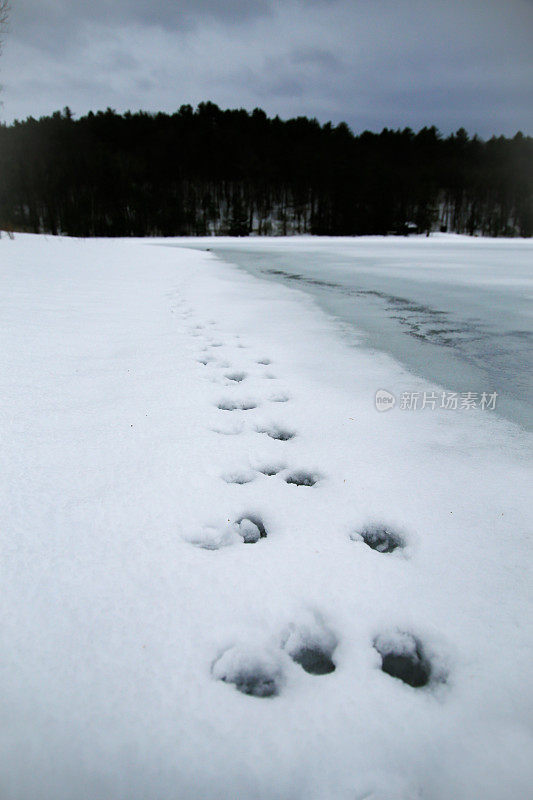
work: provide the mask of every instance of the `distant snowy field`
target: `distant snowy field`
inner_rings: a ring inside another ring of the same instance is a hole
[[[428,391],[428,382],[407,373],[392,357],[361,347],[297,287],[259,279],[204,252],[154,246],[148,241],[48,239],[30,235],[0,240],[2,369],[1,448],[0,796],[5,800],[479,800],[524,800],[533,780],[531,652],[530,441],[520,428],[488,411],[376,412],[373,399],[377,389]],[[402,672],[412,686],[387,672]]]

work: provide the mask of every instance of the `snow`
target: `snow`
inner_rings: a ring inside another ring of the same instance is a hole
[[[251,646],[232,647],[225,651],[214,663],[212,673],[214,678],[233,684],[243,693],[257,697],[270,697],[279,694],[283,683],[283,672],[281,658],[278,652],[273,649],[261,649]]]
[[[0,241],[2,369],[1,454],[0,782],[3,799],[224,800],[364,800],[480,800],[527,797],[532,777],[532,740],[529,437],[517,426],[488,412],[374,410],[377,389],[436,389],[385,354],[362,347],[357,332],[350,338],[297,286],[261,280],[205,252],[156,246],[146,241],[82,241],[19,235]],[[430,670],[427,685],[412,686],[384,670],[387,653],[394,673],[403,655]],[[368,531],[396,532],[403,544],[390,552],[373,548],[363,540]]]
[[[195,246],[203,248],[207,245],[217,254],[261,277],[296,286],[312,295],[321,307],[350,327],[355,324],[363,335],[360,343],[368,348],[387,352],[417,374],[455,391],[498,391],[498,411],[508,418],[533,430],[533,413],[531,376],[533,372],[532,348],[533,242],[525,239],[491,239],[437,234],[430,237],[303,237],[200,240]],[[173,240],[174,246],[184,240]]]

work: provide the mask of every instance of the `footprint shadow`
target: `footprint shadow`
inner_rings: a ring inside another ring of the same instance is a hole
[[[391,553],[398,549],[401,550],[406,547],[406,541],[403,535],[392,528],[381,523],[374,523],[365,526],[359,531],[350,534],[351,541],[358,541],[362,542],[372,549],[380,553]]]
[[[233,371],[235,372],[226,373],[224,377],[230,381],[237,383],[239,383],[245,380],[247,376],[247,373],[243,371]]]
[[[413,688],[421,688],[439,682],[445,682],[446,676],[443,670],[432,661],[421,639],[409,632],[397,630],[377,635],[373,642],[374,649],[381,655],[381,667],[382,671],[392,677],[400,680]]]
[[[224,399],[217,403],[217,408],[224,411],[231,411],[240,410],[245,411],[252,410],[258,407],[258,403],[250,399],[251,400],[240,399],[242,400],[232,399]]]
[[[278,653],[273,650],[242,645],[228,648],[216,659],[212,666],[211,671],[214,678],[223,682],[233,684],[236,689],[243,694],[261,698],[275,697],[280,692],[284,679],[281,659]]]
[[[234,529],[245,543],[256,543],[261,539],[267,537],[267,531],[261,517],[253,513],[248,513],[237,519],[234,524]]]
[[[255,472],[251,470],[243,470],[237,471],[229,472],[221,476],[226,483],[230,484],[234,484],[243,485],[251,482],[255,480],[256,476]]]
[[[254,544],[267,537],[267,531],[261,517],[254,513],[245,513],[232,523],[220,526],[214,525],[205,525],[197,531],[188,536],[184,537],[189,543],[201,549],[210,550],[218,550],[225,547],[237,544]]]
[[[298,486],[313,487],[322,477],[319,473],[302,470],[296,470],[287,475],[284,479],[287,484]]]
[[[338,640],[334,633],[317,618],[311,624],[305,625],[291,624],[285,634],[282,646],[295,663],[302,667],[307,673],[314,675],[325,675],[334,672],[336,668],[333,656],[338,644]]]
[[[287,428],[281,426],[275,425],[270,426],[266,426],[257,428],[257,432],[264,434],[268,436],[272,439],[280,441],[287,441],[292,439],[296,436],[295,432]]]
[[[269,463],[271,464],[266,464],[258,468],[257,471],[262,474],[269,477],[274,476],[286,468],[285,464],[275,463]]]

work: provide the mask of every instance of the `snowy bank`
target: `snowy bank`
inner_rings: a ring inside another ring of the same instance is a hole
[[[528,491],[529,449],[518,428],[484,412],[377,413],[374,392],[405,385],[405,371],[388,356],[370,354],[339,335],[338,327],[300,290],[256,279],[208,254],[132,241],[81,241],[19,236],[0,240],[2,341],[1,556],[2,606],[0,660],[1,712],[0,783],[4,800],[93,800],[97,797],[119,800],[289,800],[505,799],[526,797],[532,777]],[[413,391],[429,388],[411,376]]]

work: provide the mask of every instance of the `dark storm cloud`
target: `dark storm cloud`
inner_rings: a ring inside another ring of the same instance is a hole
[[[273,0],[18,0],[15,19],[17,37],[45,49],[52,49],[58,46],[68,47],[77,40],[80,30],[85,22],[110,27],[121,25],[139,25],[145,27],[158,27],[167,31],[185,32],[199,26],[206,21],[213,21],[232,26],[244,24],[251,20],[271,15],[276,4]],[[305,0],[308,6],[338,2],[338,0]]]
[[[17,6],[14,23],[16,36],[22,41],[28,41],[40,48],[53,50],[58,47],[69,48],[79,41],[80,31],[86,23],[111,28],[122,25],[138,25],[148,27],[159,27],[165,30],[186,31],[201,24],[206,18],[226,23],[242,22],[271,13],[269,0],[194,0],[154,0],[150,2],[141,0],[21,0]]]
[[[12,20],[1,65],[5,119],[47,113],[68,104],[78,113],[98,108],[173,110],[183,102],[197,103],[208,98],[225,107],[262,105],[268,113],[286,117],[304,114],[336,122],[345,119],[354,129],[436,125],[446,132],[461,126],[484,135],[515,132],[518,128],[533,134],[532,65],[533,0],[315,0],[108,0],[14,0]]]

